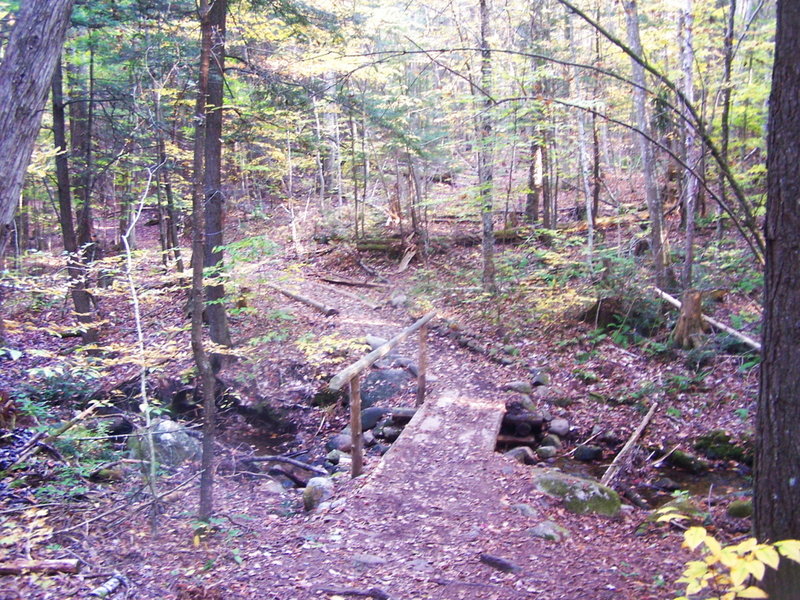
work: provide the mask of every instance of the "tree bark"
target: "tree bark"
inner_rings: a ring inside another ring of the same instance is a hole
[[[482,231],[482,288],[489,293],[497,292],[495,277],[493,221],[493,192],[492,188],[493,176],[493,162],[492,115],[493,101],[491,97],[492,73],[491,51],[489,46],[490,20],[488,0],[480,0],[480,14],[481,78],[481,88],[484,95],[481,111],[478,118],[478,172],[479,200],[481,209]]]
[[[205,111],[204,168],[205,222],[205,267],[216,269],[215,275],[220,278],[223,265],[223,250],[224,206],[224,196],[221,187],[222,133],[224,81],[224,58],[227,4],[227,0],[214,0],[209,6],[208,13],[202,23],[203,47],[208,46],[208,74]],[[231,340],[224,301],[225,289],[222,282],[206,286],[206,312],[209,328],[209,335],[212,341],[223,346],[231,346]],[[219,357],[215,357],[214,363],[219,363]]]
[[[654,263],[656,285],[662,289],[666,280],[666,254],[664,232],[662,203],[659,197],[655,175],[655,159],[652,147],[644,136],[637,136],[645,185],[646,201],[651,223],[651,247]],[[644,89],[646,83],[644,67],[638,62],[632,59],[633,80],[636,85],[633,92],[634,111],[637,127],[648,136],[652,138],[646,107],[647,99]],[[641,57],[643,53],[639,30],[639,18],[636,0],[624,0],[623,4],[626,16],[628,42],[634,54]]]
[[[688,290],[692,286],[694,254],[695,220],[696,206],[699,188],[699,181],[692,173],[686,172],[686,176],[684,205],[685,211],[685,254],[682,281],[683,288]],[[688,103],[694,103],[694,79],[693,74],[694,64],[692,0],[684,0],[684,5],[681,10],[682,36],[683,45],[682,49],[683,91]],[[696,143],[696,136],[694,127],[688,124],[690,115],[686,114],[687,119],[684,123],[684,138],[686,158],[686,162],[692,169],[697,170],[700,166],[702,151]]]
[[[5,49],[5,56],[0,67],[0,171],[3,175],[0,179],[0,256],[4,252],[8,237],[8,226],[11,222],[23,187],[25,176],[41,121],[42,111],[50,85],[54,66],[58,60],[72,8],[73,0],[29,0],[23,3]]]
[[[59,210],[59,220],[64,248],[67,255],[67,269],[70,280],[70,293],[75,308],[77,320],[85,327],[82,337],[84,344],[97,343],[97,331],[89,324],[93,322],[91,300],[91,296],[86,289],[85,265],[81,259],[73,221],[73,213],[66,144],[66,124],[63,94],[63,80],[61,64],[57,60],[52,79],[52,90],[51,95],[53,119],[54,144],[57,153],[55,157],[58,206]]]
[[[760,389],[757,414],[756,459],[754,486],[754,530],[760,541],[800,538],[800,447],[797,442],[800,407],[800,323],[800,174],[797,167],[800,162],[800,60],[800,4],[793,0],[777,0],[777,27],[768,130],[766,246],[764,331]],[[782,558],[778,571],[767,570],[763,587],[772,600],[795,599],[800,588],[800,565]]]

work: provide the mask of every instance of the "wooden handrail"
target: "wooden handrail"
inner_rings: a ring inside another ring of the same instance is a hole
[[[388,341],[357,361],[342,370],[329,381],[329,388],[335,392],[343,388],[352,378],[361,373],[370,367],[376,362],[387,355],[397,346],[409,336],[420,329],[436,316],[436,311],[431,311],[422,317],[413,324]]]

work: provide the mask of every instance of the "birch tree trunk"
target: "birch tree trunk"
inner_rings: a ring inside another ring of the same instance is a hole
[[[653,255],[656,285],[661,289],[666,279],[666,242],[664,232],[663,213],[662,204],[658,194],[655,172],[655,160],[652,146],[644,136],[637,136],[645,186],[646,201],[651,223],[651,251]],[[633,101],[636,127],[652,138],[646,107],[647,99],[644,89],[646,82],[644,67],[632,59],[633,80],[636,86],[633,91]],[[623,4],[626,16],[626,24],[628,43],[635,54],[642,57],[643,51],[640,37],[638,12],[636,0],[624,0]]]
[[[493,146],[492,131],[493,127],[492,116],[493,101],[491,97],[492,79],[492,71],[491,52],[489,44],[490,29],[489,0],[479,0],[480,14],[481,78],[481,86],[484,97],[478,119],[478,173],[479,199],[481,210],[482,234],[482,288],[489,293],[496,293],[494,256],[493,203]]]
[[[682,284],[685,291],[692,287],[692,274],[694,257],[695,211],[699,187],[699,180],[689,171],[685,175],[686,180],[684,188],[685,192],[684,204],[685,210],[685,258],[682,279]],[[680,15],[682,46],[683,92],[688,103],[694,103],[694,82],[693,73],[694,65],[692,0],[685,0]],[[684,134],[686,162],[696,172],[700,166],[702,151],[696,141],[696,135],[694,127],[689,124],[688,114],[684,123]]]

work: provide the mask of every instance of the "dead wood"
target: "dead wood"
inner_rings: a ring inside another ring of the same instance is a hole
[[[58,559],[36,560],[27,560],[21,559],[0,563],[0,575],[20,575],[28,572],[32,572],[48,574],[61,573],[70,573],[75,574],[79,572],[81,568],[81,562],[77,559]]]
[[[521,570],[519,566],[503,558],[485,553],[481,553],[479,556],[479,561],[493,568],[503,572],[510,573],[517,572]]]
[[[363,262],[360,258],[356,258],[356,264],[369,275],[374,278],[378,281],[382,283],[388,283],[388,280],[384,277],[375,269]]]
[[[671,335],[673,344],[684,349],[700,348],[703,344],[702,336],[708,331],[708,326],[702,319],[701,305],[702,297],[702,292],[697,290],[687,290],[683,295],[679,318]]]
[[[355,287],[387,287],[388,284],[371,282],[362,282],[336,275],[319,275],[318,277],[322,280],[333,284],[350,286]]]
[[[761,344],[746,335],[739,332],[706,315],[701,314],[701,318],[707,323],[713,327],[722,331],[738,339],[750,347],[759,352],[761,351]],[[675,298],[658,288],[652,287],[656,294],[673,306],[680,309],[682,303]]]
[[[384,591],[378,588],[372,588],[365,590],[334,588],[319,587],[314,590],[316,591],[331,595],[348,596],[371,598],[375,600],[391,600],[391,597]]]
[[[264,456],[262,457],[251,457],[242,459],[242,462],[246,464],[262,462],[275,462],[287,464],[315,473],[322,476],[326,476],[330,474],[324,469],[288,457],[280,456]]]
[[[613,480],[618,474],[624,465],[633,448],[658,408],[658,402],[654,402],[647,414],[636,429],[632,434],[622,449],[617,455],[601,479],[601,485],[609,486]]]
[[[89,592],[88,596],[103,598],[105,598],[113,594],[122,585],[128,586],[128,582],[125,576],[115,572],[114,575],[101,585]]]
[[[298,294],[297,294],[271,283],[264,283],[269,287],[292,299],[312,307],[318,310],[327,316],[338,314],[338,310],[332,307],[327,306],[317,301]]]

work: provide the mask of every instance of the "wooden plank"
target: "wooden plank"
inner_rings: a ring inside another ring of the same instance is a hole
[[[374,350],[354,363],[345,368],[332,378],[329,383],[329,388],[334,391],[338,391],[356,375],[371,367],[375,362],[387,355],[399,344],[426,324],[436,315],[436,311],[431,311],[387,342]]]

